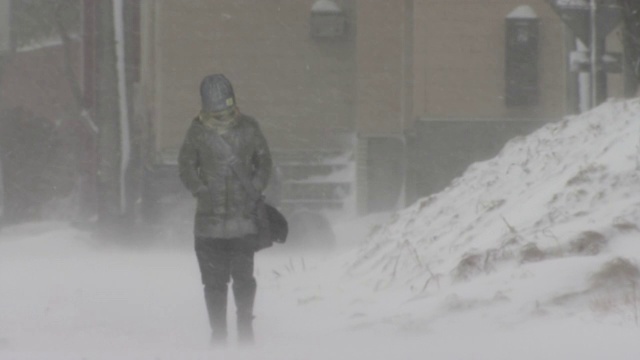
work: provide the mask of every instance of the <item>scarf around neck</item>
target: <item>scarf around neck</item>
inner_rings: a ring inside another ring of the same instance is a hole
[[[238,114],[237,110],[235,110],[228,115],[223,117],[219,117],[219,113],[213,113],[201,111],[198,116],[199,121],[208,128],[216,131],[219,133],[224,133],[234,126],[237,122]]]

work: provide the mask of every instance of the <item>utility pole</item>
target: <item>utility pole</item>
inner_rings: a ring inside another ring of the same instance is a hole
[[[597,105],[599,96],[598,95],[598,67],[599,63],[598,50],[598,43],[597,39],[598,35],[597,24],[597,4],[596,0],[591,0],[590,7],[590,27],[591,31],[590,36],[591,40],[590,49],[590,89],[591,99],[590,103],[591,107],[595,107]]]
[[[11,39],[10,35],[11,13],[11,2],[6,1],[4,2],[0,2],[0,86],[2,83],[2,76],[5,64],[11,52]],[[2,152],[2,148],[0,145],[0,229],[4,219],[5,197],[3,177],[3,159],[4,155]]]
[[[121,220],[120,163],[121,156],[118,96],[118,88],[116,63],[117,59],[116,52],[113,0],[109,1],[95,1],[95,19],[96,23],[95,40],[95,83],[95,111],[100,129],[98,140],[98,194],[97,205],[99,226],[106,227],[118,226]]]
[[[130,127],[128,109],[128,103],[127,82],[125,70],[125,41],[123,0],[113,0],[114,24],[116,59],[119,118],[120,142],[120,172],[119,176],[120,206],[120,215],[124,216],[127,210],[127,185],[126,176],[129,166],[131,150],[130,135]]]

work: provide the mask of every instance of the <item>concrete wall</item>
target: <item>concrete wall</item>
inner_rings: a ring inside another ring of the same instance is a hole
[[[470,164],[495,157],[508,141],[517,136],[525,136],[544,125],[545,121],[535,120],[489,120],[466,119],[454,121],[418,121],[415,125],[415,131],[407,140],[407,160],[405,184],[405,204],[410,204],[422,197],[440,192],[446,188],[453,179],[462,175]]]

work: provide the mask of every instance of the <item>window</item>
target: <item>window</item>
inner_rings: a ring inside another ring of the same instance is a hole
[[[329,39],[342,37],[346,32],[346,18],[344,13],[336,3],[332,0],[318,0],[312,5],[310,23],[311,35],[313,38],[322,39],[322,38]]]
[[[506,23],[505,76],[506,89],[505,100],[507,106],[530,106],[537,105],[539,101],[538,66],[538,30],[539,22],[535,13],[529,6],[521,6],[512,12],[507,18]]]

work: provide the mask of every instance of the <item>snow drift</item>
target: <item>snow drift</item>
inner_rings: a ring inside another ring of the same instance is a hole
[[[528,136],[512,139],[494,159],[473,164],[443,192],[422,199],[408,208],[393,215],[392,220],[377,229],[346,262],[346,272],[351,279],[358,279],[364,288],[384,299],[386,294],[403,292],[405,301],[421,299],[432,302],[434,309],[458,310],[478,307],[499,309],[499,314],[519,317],[528,314],[544,314],[555,310],[567,313],[615,315],[620,320],[638,323],[639,288],[640,271],[637,265],[640,247],[640,183],[638,159],[640,127],[640,101],[609,102],[586,114],[549,124]]]

